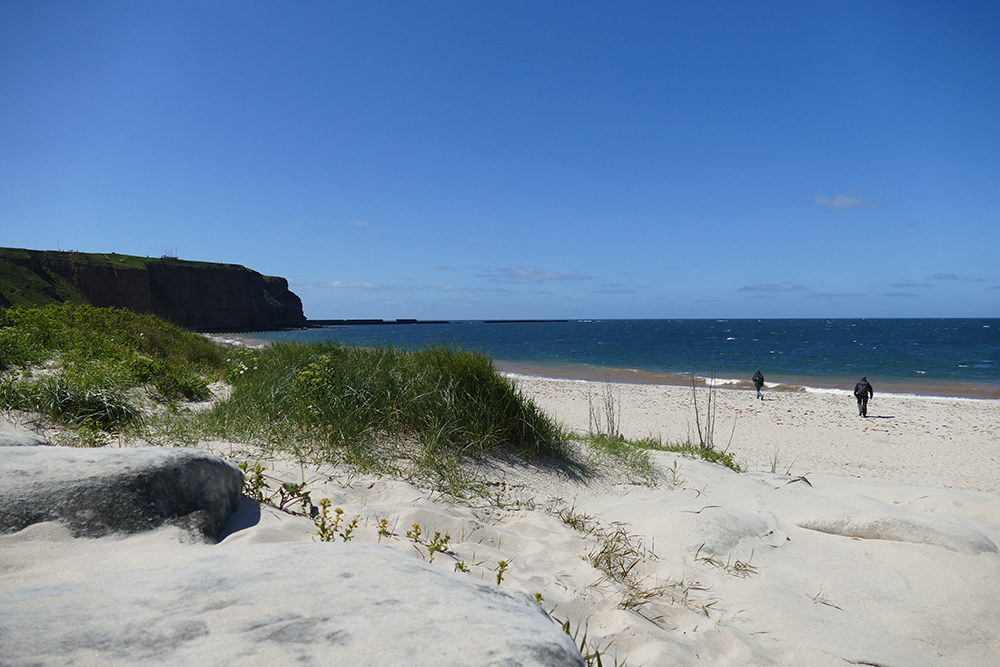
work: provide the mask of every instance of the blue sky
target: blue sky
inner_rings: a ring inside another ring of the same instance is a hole
[[[387,318],[998,317],[1000,305],[1000,2],[480,2],[112,2],[0,0],[0,246],[160,256],[233,263],[288,278],[311,318]]]

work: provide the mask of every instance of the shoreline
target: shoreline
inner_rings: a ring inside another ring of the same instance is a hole
[[[731,452],[739,464],[750,472],[773,472],[795,476],[824,472],[857,477],[881,479],[907,486],[976,491],[1000,494],[1000,401],[877,393],[869,403],[869,418],[860,418],[853,396],[802,391],[766,392],[761,402],[752,389],[716,387],[713,398],[714,448]],[[691,386],[586,381],[519,376],[514,378],[521,392],[564,427],[581,434],[591,430],[591,409],[603,416],[608,393],[614,397],[619,434],[630,439],[656,438],[667,442],[699,442]],[[706,432],[705,417],[709,388],[697,389],[702,433]]]
[[[691,375],[687,373],[663,373],[633,369],[594,366],[580,363],[546,364],[542,363],[493,359],[495,366],[505,374],[532,378],[595,382],[607,381],[643,385],[664,385],[691,388]],[[935,381],[924,383],[893,380],[878,380],[873,376],[872,380],[877,393],[924,398],[1000,401],[1000,386],[971,383],[954,383]],[[826,393],[850,396],[856,379],[801,376],[773,376],[765,373],[767,391],[782,392]],[[218,342],[254,348],[266,347],[271,341],[254,336],[260,332],[221,334],[202,334]],[[716,376],[715,383],[717,387],[752,390],[751,370],[745,379]],[[707,386],[709,378],[695,375],[698,386]]]
[[[597,367],[584,364],[567,364],[558,366],[516,361],[493,360],[500,371],[510,376],[588,382],[607,382],[628,384],[677,386],[691,389],[692,379],[690,374],[672,373],[660,373],[631,369]],[[878,382],[876,393],[927,399],[931,398],[967,400],[1000,401],[1000,388],[983,387],[973,383],[953,383],[939,382],[923,384],[887,380]],[[852,396],[853,384],[858,380],[796,376],[770,376],[766,375],[765,391],[814,393]],[[713,384],[718,388],[753,391],[753,385],[749,378],[741,379],[716,376]],[[706,387],[713,383],[711,378],[695,375],[696,386]]]

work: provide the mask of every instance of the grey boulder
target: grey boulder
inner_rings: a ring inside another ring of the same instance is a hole
[[[225,545],[179,545],[133,537],[123,541],[75,540],[51,543],[67,550],[14,574],[0,575],[0,645],[5,665],[181,665],[188,667],[223,665],[335,665],[433,667],[488,665],[511,667],[581,667],[584,663],[572,641],[528,595],[439,568],[384,546],[347,543],[281,543]]]
[[[0,447],[27,446],[37,446],[46,444],[44,439],[34,435],[16,431],[5,431],[0,431]]]
[[[16,447],[0,447],[0,534],[15,532],[37,523],[55,521],[66,523],[74,537],[98,537],[117,533],[132,534],[169,525],[180,527],[196,540],[214,540],[238,506],[242,489],[242,474],[236,466],[214,455],[199,450],[164,448],[87,449],[60,447]]]

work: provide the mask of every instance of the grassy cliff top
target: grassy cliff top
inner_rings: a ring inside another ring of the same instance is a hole
[[[87,253],[72,251],[33,250],[28,249],[0,247],[0,271],[3,271],[3,265],[9,262],[23,261],[37,259],[44,263],[57,262],[70,262],[76,265],[87,266],[127,268],[144,268],[159,264],[172,266],[245,268],[239,265],[185,260],[169,257],[152,258],[113,253]]]

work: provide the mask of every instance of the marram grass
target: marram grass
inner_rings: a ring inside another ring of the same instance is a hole
[[[369,348],[347,347],[329,341],[307,344],[274,344],[258,352],[245,352],[239,369],[230,376],[235,388],[229,401],[219,404],[207,418],[211,427],[227,437],[245,437],[284,447],[296,443],[318,456],[343,450],[365,453],[386,440],[417,444],[424,459],[476,456],[500,449],[526,456],[561,454],[563,437],[557,426],[517,390],[512,381],[498,373],[487,356],[445,347],[406,351],[389,347]]]
[[[208,396],[208,380],[222,378],[226,361],[226,349],[204,337],[153,317],[113,308],[96,308],[84,305],[65,304],[34,308],[0,309],[0,409],[14,409],[45,416],[54,423],[82,433],[108,432],[115,434],[142,422],[141,398],[147,394],[155,402],[172,402],[178,399],[202,399]]]

